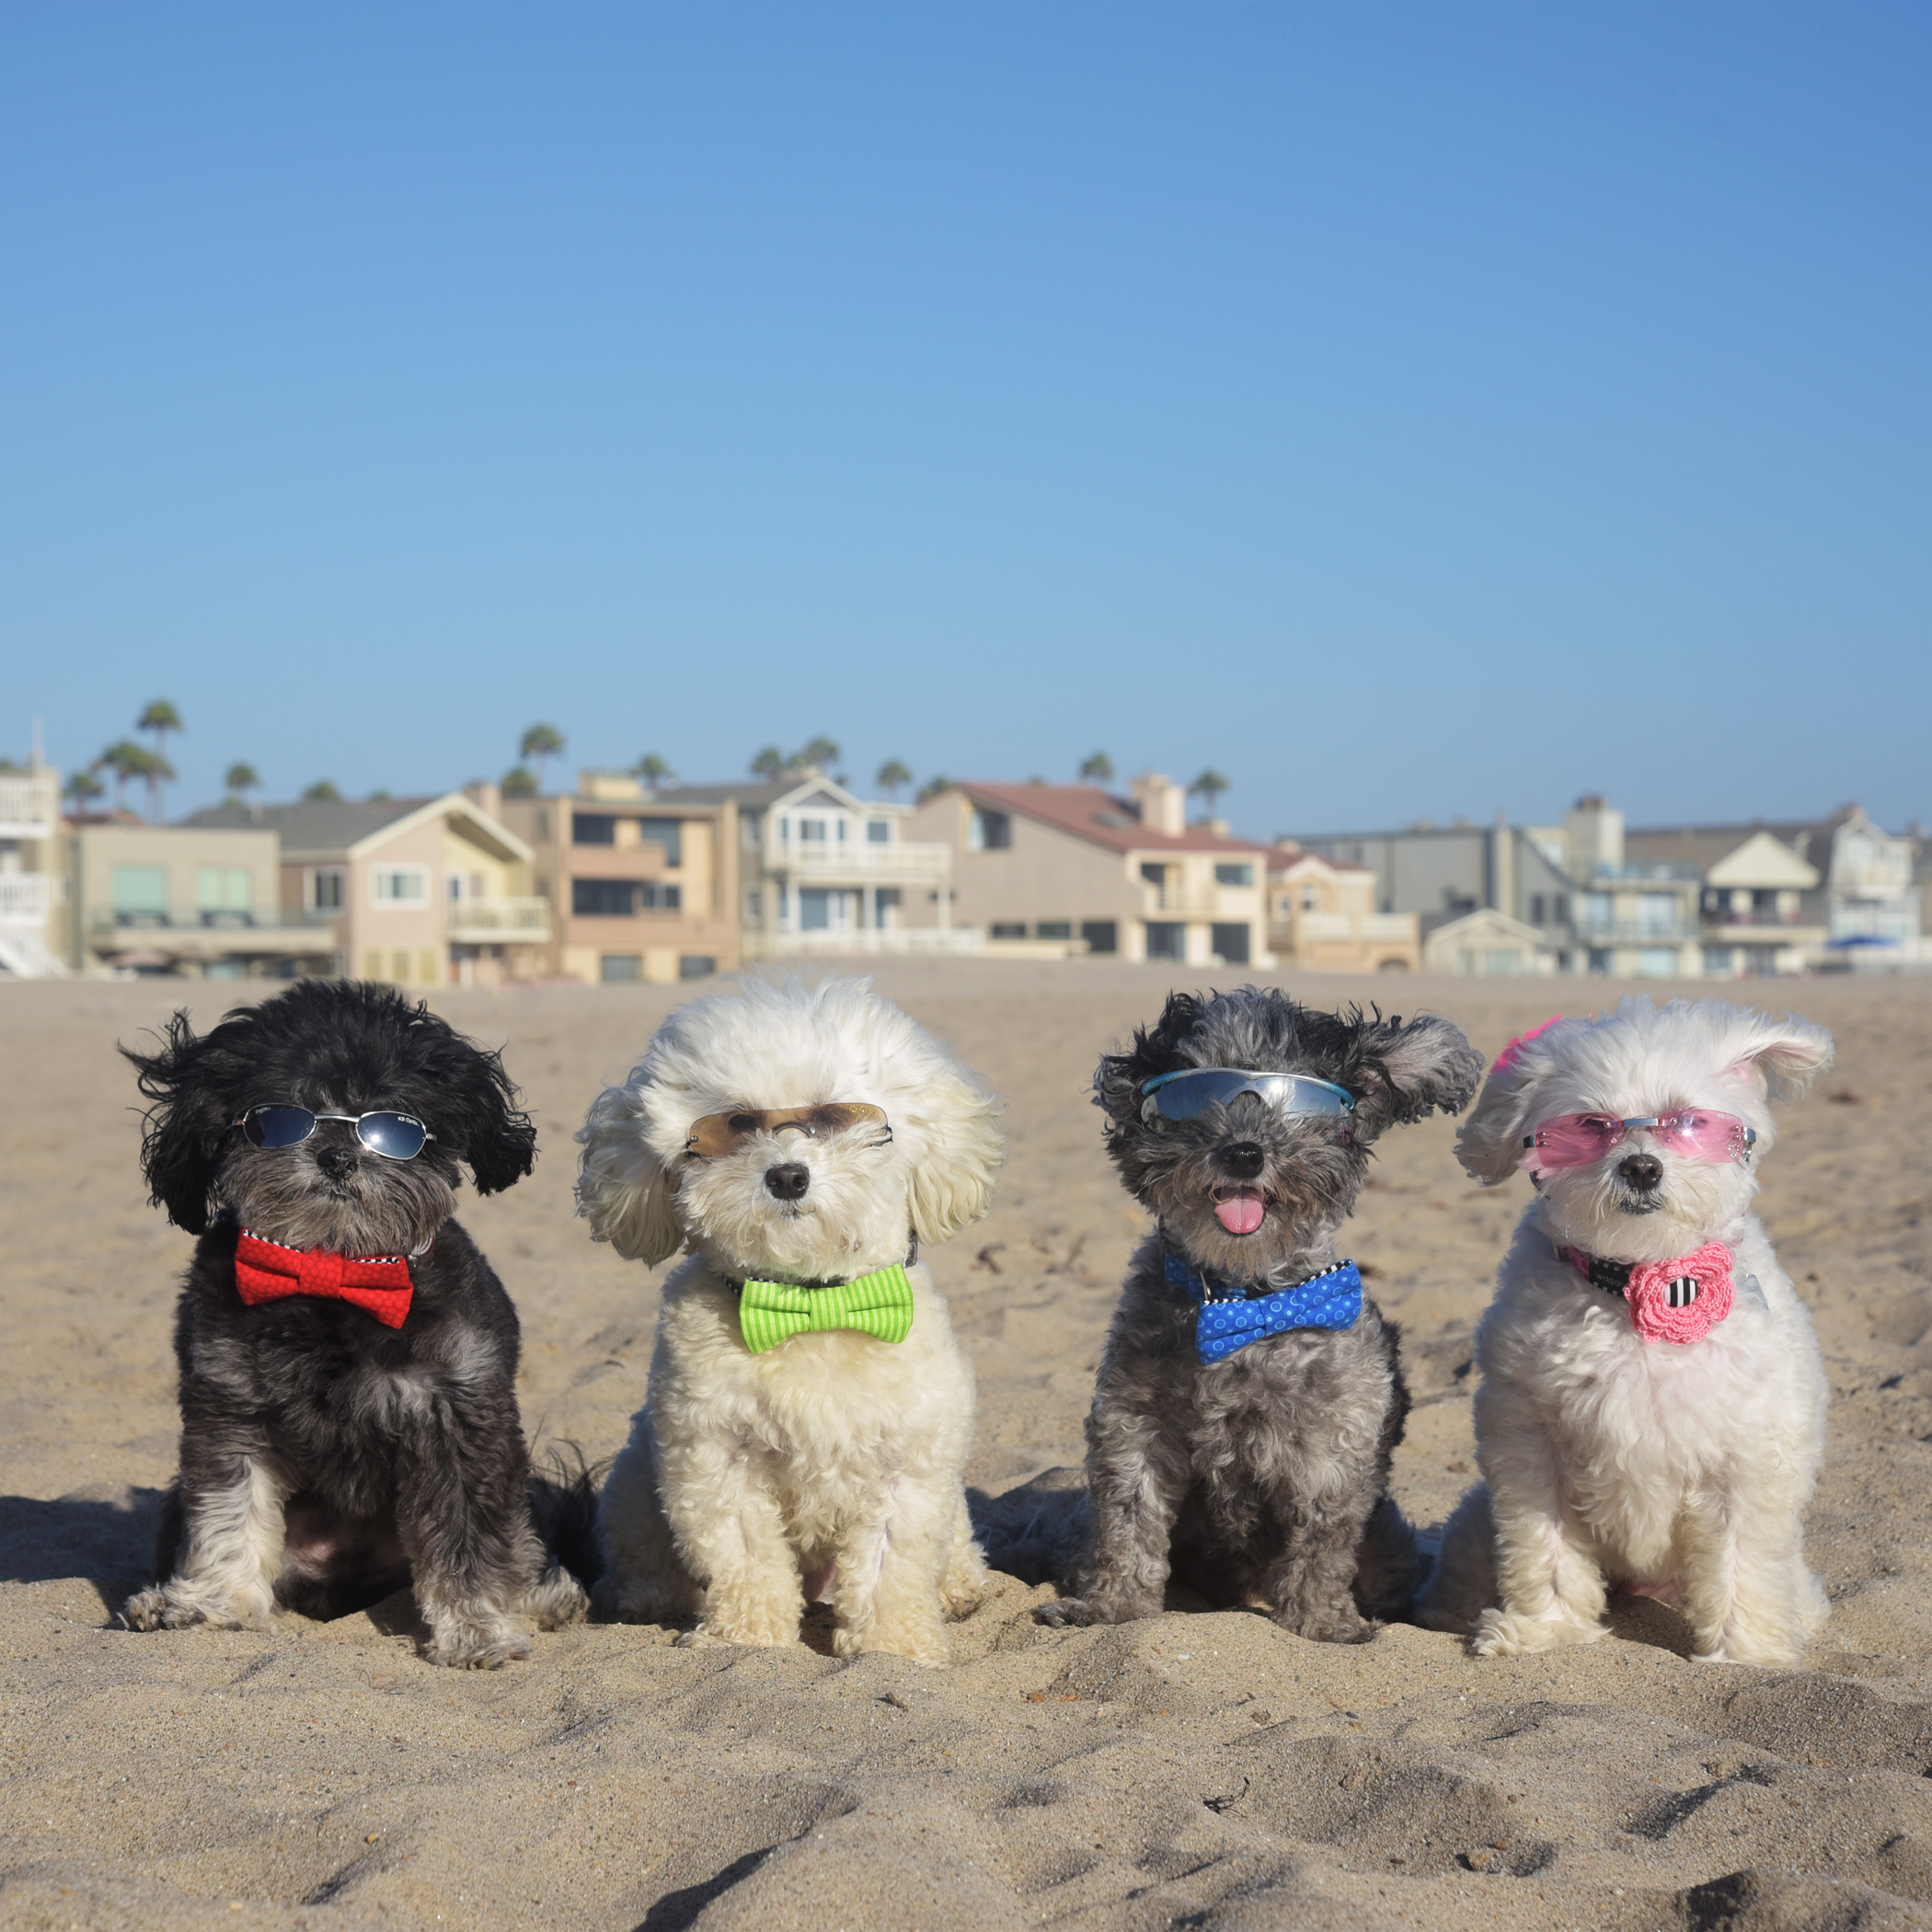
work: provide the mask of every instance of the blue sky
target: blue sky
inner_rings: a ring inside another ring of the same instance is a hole
[[[625,765],[655,750],[690,778],[737,775],[758,746],[831,734],[859,778],[897,755],[921,775],[1065,778],[1098,746],[1121,768],[1227,774],[1226,812],[1253,834],[1459,814],[1539,819],[1599,788],[1643,821],[1820,812],[1855,796],[1889,823],[1932,814],[1926,751],[1932,696],[1932,13],[1921,6],[37,6],[0,7],[0,733],[18,756],[37,715],[59,765],[84,764],[160,694],[187,716],[171,811],[208,800],[236,757],[283,797],[323,774],[350,792],[427,790],[503,771],[525,724],[554,720],[579,763]]]

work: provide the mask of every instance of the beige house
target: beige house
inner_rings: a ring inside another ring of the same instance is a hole
[[[549,904],[534,891],[532,848],[469,795],[454,792],[430,799],[301,801],[256,809],[231,802],[193,815],[181,829],[271,835],[279,842],[281,917],[322,927],[330,937],[328,971],[410,988],[531,980],[542,975],[553,929]]]
[[[1050,941],[1091,953],[1202,966],[1270,967],[1266,895],[1267,848],[1185,821],[1183,788],[1167,778],[1151,775],[1134,782],[1127,799],[1094,788],[963,783],[949,787],[918,806],[909,826],[917,840],[949,847],[951,879],[950,925],[979,929],[989,942]],[[906,923],[939,924],[938,906],[908,906]]]
[[[1271,854],[1268,869],[1269,943],[1279,967],[1305,970],[1358,972],[1414,970],[1420,962],[1419,918],[1415,913],[1380,913],[1375,908],[1377,875],[1372,867],[1337,862],[1304,851],[1292,843],[1282,843]]]
[[[590,983],[670,983],[736,970],[741,954],[738,901],[739,823],[733,801],[694,802],[679,794],[651,793],[627,776],[582,773],[575,795],[495,801],[493,787],[474,788],[493,804],[530,853],[535,891],[549,918],[541,968],[547,974]]]
[[[1818,869],[1767,830],[1759,830],[1708,868],[1702,898],[1704,970],[1707,976],[1726,977],[1802,974],[1810,957],[1823,947],[1828,936],[1825,926],[1807,923],[1803,910],[1807,897],[1821,882]]]
[[[1492,908],[1481,908],[1435,926],[1421,943],[1421,965],[1431,972],[1481,976],[1544,976],[1558,971],[1557,953],[1540,928]]]

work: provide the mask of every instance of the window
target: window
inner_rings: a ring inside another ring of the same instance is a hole
[[[1570,917],[1569,895],[1563,893],[1559,893],[1553,896],[1553,922],[1559,925],[1567,924]]]
[[[540,809],[535,812],[535,822],[536,837],[541,842],[547,842],[551,835],[550,816],[548,809]]]
[[[443,977],[441,960],[436,953],[424,949],[419,956],[419,978],[422,984],[436,984]]]
[[[245,867],[202,867],[198,868],[197,904],[204,924],[214,923],[223,915],[245,915],[252,911],[253,870]]]
[[[634,914],[640,881],[617,880],[573,879],[571,913],[576,916],[595,917],[629,917]]]
[[[373,901],[376,905],[399,908],[427,906],[430,902],[429,868],[422,866],[392,866],[374,868],[371,875]]]
[[[1070,940],[1073,936],[1072,922],[1065,920],[1038,921],[1035,926],[1035,936],[1039,938],[1048,940]]]
[[[464,895],[464,880],[461,874],[452,872],[446,876],[446,889],[448,901],[453,903],[460,903]]]
[[[112,906],[118,924],[167,924],[168,875],[166,866],[137,866],[115,865],[112,870]]]
[[[600,982],[606,984],[637,983],[642,979],[642,961],[640,954],[605,954],[600,956]]]
[[[642,818],[635,822],[639,839],[659,843],[663,849],[666,867],[674,868],[681,866],[681,844],[682,822],[675,819]]]
[[[826,821],[822,818],[809,818],[801,817],[799,822],[799,836],[802,842],[822,844],[826,839]]]
[[[762,837],[762,815],[753,813],[741,815],[741,843],[746,849],[755,849],[760,845]]]
[[[1677,903],[1674,894],[1647,892],[1637,895],[1637,925],[1640,934],[1651,937],[1673,936],[1678,927]]]
[[[408,983],[410,977],[410,955],[407,950],[397,949],[393,951],[391,958],[391,979],[399,983]]]
[[[1116,921],[1087,921],[1081,924],[1080,936],[1086,942],[1091,954],[1114,954],[1118,949],[1118,936]]]
[[[677,911],[681,909],[681,887],[675,883],[651,882],[643,882],[639,890],[641,909],[648,912],[660,911]]]
[[[717,972],[716,957],[707,955],[681,955],[679,962],[679,976],[681,980],[689,980],[711,976]]]
[[[577,812],[572,815],[572,844],[579,845],[615,845],[615,815]]]
[[[830,926],[830,892],[824,888],[799,888],[799,929],[807,931],[829,930]]]
[[[1733,949],[1727,946],[1708,946],[1703,949],[1704,973],[1708,977],[1729,977],[1733,975]]]
[[[339,868],[316,868],[307,874],[309,909],[317,912],[339,910],[343,903],[343,875]]]
[[[1608,974],[1613,971],[1614,956],[1610,949],[1592,947],[1587,951],[1587,971],[1593,974]]]
[[[1318,905],[1318,896],[1313,884],[1305,884],[1301,891],[1301,909],[1307,913],[1315,912]]]
[[[1145,926],[1146,943],[1146,957],[1151,960],[1183,960],[1185,956],[1185,926],[1179,922],[1148,922]]]
[[[873,819],[867,822],[866,832],[868,843],[878,845],[885,845],[891,842],[891,825],[889,822],[881,819]]]
[[[842,844],[847,840],[849,827],[848,821],[842,816],[835,821],[837,840]]]
[[[1225,965],[1248,965],[1250,958],[1250,937],[1248,926],[1244,923],[1216,923],[1211,926],[1211,945],[1213,952]]]
[[[1167,866],[1159,862],[1143,862],[1140,870],[1143,880],[1156,887],[1165,887]]]
[[[977,809],[969,819],[967,843],[969,851],[1009,849],[1011,845],[1011,822],[1008,814]]]
[[[1677,972],[1677,955],[1674,948],[1641,948],[1637,956],[1637,973],[1644,977],[1672,977]]]
[[[762,888],[753,887],[747,890],[745,893],[745,918],[749,921],[756,922],[762,919]]]
[[[1546,916],[1547,905],[1546,894],[1541,893],[1532,893],[1529,899],[1529,924],[1540,926],[1547,923]]]
[[[1216,863],[1214,872],[1216,883],[1225,887],[1251,887],[1254,882],[1254,868],[1252,863]]]
[[[363,964],[363,977],[370,980],[380,980],[382,976],[382,954],[375,949],[365,949]]]
[[[995,922],[991,923],[990,937],[995,940],[1012,940],[1024,939],[1027,935],[1026,922]]]

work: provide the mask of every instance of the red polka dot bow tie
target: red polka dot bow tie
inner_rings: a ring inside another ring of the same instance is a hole
[[[399,1329],[407,1317],[414,1290],[407,1257],[350,1257],[323,1250],[297,1250],[242,1230],[236,1254],[236,1282],[242,1300],[250,1306],[297,1295],[342,1300],[368,1312],[385,1326]]]

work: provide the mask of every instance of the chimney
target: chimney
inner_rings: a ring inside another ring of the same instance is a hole
[[[1143,824],[1151,830],[1177,837],[1185,832],[1185,791],[1178,783],[1161,775],[1149,773],[1132,780],[1130,789]]]
[[[500,786],[493,781],[480,780],[465,785],[462,792],[487,815],[493,819],[501,820],[501,799]]]
[[[1578,799],[1575,807],[1565,815],[1564,826],[1572,876],[1585,880],[1604,872],[1618,872],[1624,864],[1624,818],[1620,811],[1608,805],[1601,794],[1585,794]]]

